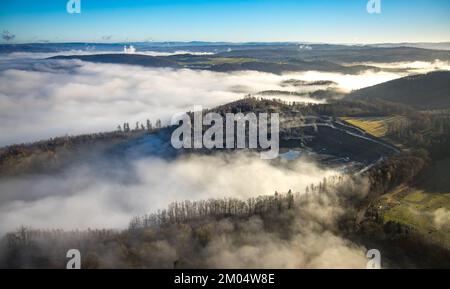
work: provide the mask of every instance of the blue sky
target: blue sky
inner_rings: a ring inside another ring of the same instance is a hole
[[[250,41],[296,41],[342,43],[417,42],[423,41],[430,42],[450,41],[450,0],[381,0],[382,14],[369,14],[366,10],[367,0],[190,0],[81,0],[81,14],[69,14],[66,10],[67,0],[0,0],[0,31],[8,31],[16,37],[8,42],[16,43],[44,41],[59,42],[75,41],[80,42],[164,41],[190,41],[194,40],[243,42]]]

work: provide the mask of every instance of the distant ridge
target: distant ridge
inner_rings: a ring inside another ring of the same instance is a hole
[[[136,54],[126,54],[115,53],[111,54],[85,55],[56,56],[48,58],[51,59],[79,59],[79,60],[97,63],[124,64],[137,65],[156,67],[162,67],[179,68],[180,66],[175,62],[165,58]]]
[[[237,57],[228,57],[234,61],[228,62],[222,57],[217,55],[201,56],[188,54],[190,53],[165,56],[152,56],[136,53],[137,54],[123,53],[113,53],[109,54],[77,55],[64,55],[51,57],[46,59],[76,59],[89,62],[100,63],[119,64],[138,65],[146,67],[155,67],[160,68],[164,67],[171,68],[183,68],[207,70],[221,72],[248,71],[246,70],[280,74],[284,72],[306,71],[310,70],[340,72],[343,73],[357,73],[369,69],[377,70],[378,68],[371,66],[358,65],[346,66],[327,61],[316,60],[308,61],[304,61],[297,59],[286,58],[284,62],[277,60],[264,60],[248,57],[241,58]]]
[[[450,108],[450,71],[438,71],[430,73],[409,76],[383,83],[371,87],[363,88],[352,93],[347,97],[354,98],[372,99],[376,98],[408,105],[412,106],[418,109],[437,109]]]

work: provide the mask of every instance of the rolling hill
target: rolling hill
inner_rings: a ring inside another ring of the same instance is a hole
[[[76,59],[84,61],[98,63],[121,64],[137,65],[153,67],[163,67],[178,68],[180,67],[177,63],[162,57],[157,57],[145,55],[135,54],[116,54],[113,53],[109,54],[104,54],[84,55],[80,55],[58,56],[48,58],[50,59]]]
[[[306,61],[295,59],[285,59],[284,61],[274,60],[264,60],[247,57],[242,58],[236,57],[202,56],[186,54],[163,56],[152,56],[140,54],[132,54],[112,53],[110,54],[76,55],[68,55],[54,56],[47,59],[76,59],[89,62],[98,63],[137,65],[146,67],[169,68],[184,68],[206,70],[221,72],[246,71],[248,70],[278,74],[285,72],[294,72],[314,70],[318,71],[335,72],[354,74],[368,69],[377,70],[377,67],[360,65],[346,66],[327,61],[316,60]]]
[[[352,99],[381,99],[413,106],[417,109],[441,109],[450,108],[450,71],[437,71],[425,74],[409,76],[370,87],[365,88],[352,92],[348,97]]]

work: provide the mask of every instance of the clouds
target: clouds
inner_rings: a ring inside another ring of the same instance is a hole
[[[310,81],[330,80],[335,82],[338,84],[338,88],[345,92],[349,92],[366,87],[371,86],[402,77],[404,74],[387,72],[383,71],[379,72],[375,72],[371,70],[369,70],[362,73],[354,75],[352,74],[347,74],[327,72],[310,71],[302,73],[294,74],[291,77],[303,80]]]
[[[113,35],[104,35],[103,37],[102,35],[102,40],[107,41],[111,40],[113,37]]]
[[[238,226],[246,229],[241,232],[235,228],[229,229],[230,233],[226,234],[220,234],[212,239],[206,250],[206,263],[213,268],[281,268],[285,269],[294,268],[364,268],[367,261],[365,257],[365,248],[341,236],[337,225],[341,217],[353,209],[351,205],[345,205],[345,199],[358,200],[368,192],[367,180],[363,179],[348,180],[324,192],[317,194],[303,195],[298,202],[298,206],[292,216],[283,216],[283,220],[294,220],[283,229],[275,233],[263,227],[263,224],[259,218],[252,218]]]
[[[206,71],[159,69],[108,64],[96,64],[73,60],[26,60],[20,58],[12,60],[4,59],[0,68],[0,127],[4,133],[0,140],[1,145],[15,142],[30,141],[65,134],[76,134],[112,130],[120,123],[161,119],[168,122],[173,113],[187,111],[197,104],[207,108],[242,98],[245,94],[271,90],[311,92],[311,86],[297,87],[283,85],[284,81],[294,79],[310,81],[321,80],[335,80],[337,89],[348,89],[363,83],[373,83],[394,75],[371,73],[359,76],[317,72],[293,73],[282,75],[247,71],[230,73],[221,73]],[[133,216],[146,214],[165,207],[171,202],[176,201],[229,197],[241,199],[291,190],[302,193],[309,184],[320,182],[324,177],[336,174],[334,170],[324,169],[303,158],[277,165],[261,160],[258,155],[234,154],[221,154],[213,156],[194,156],[172,160],[156,158],[138,158],[121,165],[102,159],[74,166],[54,175],[38,175],[0,180],[0,235],[24,225],[39,228],[62,228],[68,230],[94,228],[125,228]],[[301,210],[296,224],[289,228],[292,237],[288,239],[261,230],[256,219],[249,220],[249,229],[245,239],[234,239],[239,236],[232,233],[214,239],[208,246],[202,262],[209,267],[265,267],[269,268],[322,267],[361,267],[364,263],[364,249],[337,235],[335,231],[337,218],[345,212],[339,204],[314,200]],[[159,243],[157,247],[168,251],[163,257],[172,265],[177,246]],[[311,98],[291,96],[288,100],[318,102]],[[351,82],[352,77],[356,77],[359,81]]]
[[[4,54],[0,54],[0,60],[11,60],[34,59],[44,59],[57,56],[89,55],[102,54],[123,54],[124,51],[122,46],[117,47],[116,50],[101,50],[96,48],[96,46],[87,46],[83,49],[77,49],[63,50],[55,52],[13,52]],[[215,53],[209,52],[204,52],[184,50],[176,50],[172,52],[146,50],[142,51],[137,49],[135,52],[137,54],[151,56],[167,56],[184,54],[197,55],[212,55]],[[39,42],[46,42],[46,40],[42,40],[44,41]]]
[[[193,156],[169,161],[156,158],[145,158],[132,161],[128,166],[121,165],[116,167],[108,160],[98,160],[95,165],[78,165],[55,175],[40,175],[21,178],[1,179],[0,184],[0,233],[11,231],[21,225],[43,228],[85,229],[90,228],[125,228],[132,216],[145,214],[167,206],[171,201],[197,200],[213,198],[232,197],[243,199],[259,195],[272,194],[276,191],[286,192],[290,189],[301,192],[310,184],[320,182],[324,177],[334,175],[336,171],[320,169],[317,165],[302,158],[282,166],[276,166],[260,159],[257,155],[237,154],[220,154],[216,156]]]
[[[164,230],[151,230],[143,232],[144,240],[129,233],[128,237],[132,239],[130,251],[138,252],[143,263],[139,265],[124,262],[120,241],[124,238],[112,239],[105,248],[102,243],[90,240],[88,235],[68,234],[49,239],[37,237],[37,252],[39,256],[52,256],[68,247],[83,246],[83,254],[96,254],[101,267],[111,268],[137,266],[146,266],[152,268],[172,268],[175,261],[181,260],[185,267],[218,268],[364,268],[366,263],[365,248],[342,236],[339,232],[338,222],[342,216],[354,209],[346,200],[357,201],[366,194],[368,189],[367,180],[361,179],[344,181],[336,186],[329,184],[327,190],[304,195],[305,187],[337,174],[335,171],[321,168],[304,158],[289,162],[274,163],[261,160],[257,154],[237,153],[223,153],[207,156],[193,155],[169,161],[156,158],[143,158],[134,160],[128,165],[114,165],[105,160],[96,162],[96,166],[78,165],[58,175],[38,175],[21,179],[1,180],[0,191],[5,192],[0,197],[0,235],[14,230],[22,225],[43,229],[63,228],[67,230],[105,228],[125,229],[132,217],[149,213],[166,207],[171,201],[219,199],[223,197],[233,197],[241,199],[278,192],[297,191],[304,197],[296,197],[296,206],[291,210],[281,211],[267,219],[256,216],[248,218],[207,220],[203,228],[196,225],[169,226]],[[201,232],[209,236],[207,243],[202,243],[198,237]]]
[[[174,113],[186,111],[197,105],[209,108],[242,98],[246,94],[269,90],[309,92],[311,87],[292,88],[282,85],[283,81],[291,79],[313,80],[334,80],[338,89],[350,90],[400,77],[398,74],[369,72],[359,75],[348,75],[318,72],[293,73],[282,75],[248,71],[229,73],[220,73],[208,71],[157,69],[134,66],[126,66],[110,64],[96,64],[73,60],[25,60],[22,55],[17,58],[5,58],[0,65],[0,129],[4,132],[0,140],[0,145],[34,141],[67,134],[78,134],[113,130],[124,121],[132,123],[144,121],[148,118],[154,121],[160,117],[166,124]],[[291,101],[318,102],[319,100],[296,95],[283,96],[267,94],[263,97],[276,97]]]
[[[449,210],[445,208],[440,208],[436,210],[435,210],[432,215],[434,225],[439,229],[444,229],[450,225],[450,210]]]
[[[241,98],[247,93],[253,93],[263,90],[282,89],[279,82],[284,78],[270,74],[254,72],[220,73],[204,71],[160,69],[151,69],[138,66],[122,66],[118,65],[85,63],[80,61],[32,61],[31,64],[22,62],[3,64],[4,69],[0,73],[0,129],[4,132],[0,140],[0,145],[22,142],[27,142],[67,134],[77,134],[112,130],[125,121],[132,123],[150,118],[153,122],[159,118],[167,122],[174,113],[189,110],[194,105],[201,105],[205,107],[212,107]],[[236,86],[240,86],[240,91],[234,91]]]

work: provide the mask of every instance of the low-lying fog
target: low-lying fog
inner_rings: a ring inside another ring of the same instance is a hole
[[[229,73],[221,73],[206,71],[159,69],[108,64],[96,64],[73,60],[46,61],[20,58],[14,53],[0,61],[0,129],[2,133],[0,140],[0,146],[23,142],[29,142],[56,136],[114,130],[120,123],[129,122],[133,126],[136,121],[144,122],[148,118],[154,122],[160,117],[166,123],[174,113],[191,109],[195,105],[206,107],[212,107],[238,99],[249,93],[272,90],[291,91],[303,93],[311,92],[311,87],[288,87],[281,85],[284,80],[295,79],[310,81],[329,80],[337,83],[333,88],[346,92],[401,77],[401,73],[367,71],[358,75],[346,75],[337,73],[317,72],[291,73],[283,75],[248,71]],[[290,95],[283,97],[288,101],[323,102],[324,100],[309,98],[307,94],[303,96]],[[263,97],[282,98],[282,96],[268,94]]]
[[[354,65],[357,64],[375,66],[382,69],[395,69],[404,70],[409,73],[417,74],[426,73],[436,70],[450,70],[450,63],[447,61],[442,61],[437,59],[436,61],[430,62],[423,61],[405,62],[381,63],[375,63],[371,62],[367,63],[353,63]]]
[[[207,71],[160,69],[108,64],[96,64],[73,60],[43,61],[12,58],[0,60],[0,146],[43,139],[55,136],[114,130],[120,124],[127,121],[133,126],[136,121],[154,120],[161,118],[165,123],[174,113],[189,110],[195,105],[212,107],[242,98],[245,94],[273,90],[311,92],[311,86],[286,86],[283,81],[294,79],[307,81],[328,80],[335,82],[334,88],[346,92],[405,76],[401,73],[367,71],[358,75],[349,75],[313,71],[280,75],[256,72],[219,73]],[[62,228],[68,230],[94,228],[126,228],[132,216],[146,214],[165,207],[174,201],[229,197],[242,199],[281,192],[303,192],[306,186],[320,182],[323,178],[338,173],[332,170],[321,168],[311,161],[301,158],[280,166],[261,160],[258,155],[236,153],[227,155],[199,156],[170,160],[149,157],[132,160],[125,166],[112,165],[105,160],[75,166],[53,175],[40,175],[0,180],[0,236],[23,225],[35,228]],[[315,219],[320,225],[336,219],[336,212],[343,213],[344,209],[334,204],[327,207],[313,202],[310,206],[311,215],[300,229],[308,233],[298,235],[287,242],[265,242],[254,247],[236,248],[220,243],[225,255],[211,260],[213,267],[251,266],[263,263],[275,266],[295,267],[299,264],[284,263],[282,256],[295,256],[305,259],[304,267],[332,267],[337,261],[348,267],[359,267],[364,260],[364,250],[326,230],[315,231],[309,228],[317,228]],[[321,102],[315,98],[290,95],[288,101]],[[354,190],[363,192],[366,188],[358,187]],[[308,256],[312,247],[314,258]],[[266,252],[280,252],[271,255]]]
[[[286,192],[291,189],[295,192],[303,192],[307,185],[320,182],[324,177],[335,175],[335,171],[322,169],[312,162],[303,158],[281,165],[276,166],[260,159],[258,154],[235,153],[212,156],[193,156],[169,161],[156,158],[140,158],[124,165],[115,166],[110,160],[97,160],[94,165],[77,165],[58,174],[29,176],[21,178],[0,179],[0,235],[24,225],[39,228],[85,229],[90,228],[125,228],[133,216],[146,214],[166,207],[171,201],[198,200],[213,198],[233,197],[242,199],[281,192]]]
[[[37,229],[47,229],[62,228],[67,230],[103,228],[125,229],[132,216],[145,214],[167,206],[171,201],[194,200],[227,197],[246,198],[278,192],[304,192],[305,187],[337,173],[332,170],[319,168],[315,163],[303,158],[279,165],[274,165],[260,159],[258,154],[231,153],[212,156],[191,156],[187,158],[167,161],[156,158],[146,158],[130,161],[129,166],[110,166],[104,161],[97,161],[95,166],[76,166],[57,175],[47,176],[42,175],[20,179],[8,179],[0,182],[0,236],[23,225]],[[294,212],[292,224],[277,233],[265,229],[260,218],[256,217],[241,221],[240,225],[246,232],[236,233],[233,223],[226,219],[213,223],[221,234],[213,237],[201,253],[193,252],[194,256],[185,255],[176,248],[190,246],[192,240],[180,230],[184,244],[160,240],[147,244],[148,252],[142,252],[152,266],[160,268],[170,268],[178,257],[199,260],[208,268],[364,268],[367,261],[365,257],[366,248],[340,235],[338,221],[349,209],[338,200],[342,197],[359,198],[367,193],[367,182],[363,179],[347,182],[334,191],[312,195],[308,202]],[[115,247],[111,246],[102,261],[107,269],[121,266]],[[44,240],[39,242],[40,254],[51,256],[55,243]],[[55,246],[62,246],[71,238],[69,233],[68,239],[61,237]],[[0,247],[0,264],[2,254]]]

